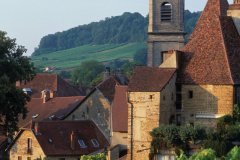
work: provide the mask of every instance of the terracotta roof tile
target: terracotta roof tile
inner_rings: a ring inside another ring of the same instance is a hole
[[[30,124],[33,119],[35,121],[50,120],[49,117],[54,116],[51,118],[55,119],[59,119],[73,110],[84,98],[83,96],[76,96],[74,97],[56,97],[52,99],[51,99],[45,103],[43,103],[43,99],[39,98],[32,98],[30,102],[27,105],[28,113],[26,119],[22,120],[21,118],[19,122],[19,124],[18,122],[19,127],[26,127]],[[36,118],[32,118],[35,114]]]
[[[121,86],[117,85],[115,89],[115,94],[113,102],[112,111],[112,118],[113,128],[113,132],[128,132],[128,108],[127,93],[128,87],[126,86]]]
[[[63,156],[64,157],[79,157],[83,155],[87,155],[99,151],[104,151],[105,147],[109,147],[109,143],[103,134],[96,125],[92,121],[88,120],[82,121],[53,121],[37,122],[38,130],[37,135],[34,130],[35,128],[36,122],[33,123],[32,128],[33,132],[35,135],[45,155],[49,157]],[[21,130],[18,135],[7,149],[10,150],[11,148],[24,131],[25,130]],[[80,147],[78,140],[84,140],[86,147]],[[97,140],[98,146],[94,146],[92,142],[93,139]],[[71,136],[74,132],[73,142],[71,146]]]
[[[176,69],[159,68],[155,67],[156,68],[146,67],[136,67],[136,68],[132,77],[129,84],[129,91],[132,92],[160,92],[165,86],[176,72]]]
[[[231,20],[227,20],[230,25],[228,28],[226,23],[225,18],[227,14],[228,4],[227,0],[209,0],[198,22],[196,27],[187,44],[181,51],[186,52],[182,54],[182,63],[180,72],[178,79],[178,83],[191,84],[234,84],[231,71],[233,71],[231,64],[232,63],[229,54],[232,55],[232,54],[229,48],[229,38],[236,38],[240,36],[238,34],[232,37],[227,36],[228,32],[232,32],[236,33],[233,28]],[[230,31],[226,30],[226,28],[231,29]],[[233,52],[238,52],[237,49]]]
[[[62,78],[55,74],[37,74],[32,81],[28,82],[25,84],[22,82],[20,86],[20,88],[31,88],[33,93],[32,96],[34,98],[40,98],[41,96],[41,91],[45,89],[50,89],[48,90],[56,91],[58,97],[75,96],[79,96],[83,95],[78,89],[74,87],[69,84],[64,80]]]
[[[110,77],[98,85],[96,88],[100,90],[107,99],[111,102],[113,101],[115,92],[115,86],[120,84],[117,79],[114,76],[110,76]]]

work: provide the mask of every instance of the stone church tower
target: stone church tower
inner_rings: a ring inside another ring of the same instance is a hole
[[[156,67],[160,65],[163,61],[163,53],[169,50],[173,49],[178,50],[184,46],[184,0],[149,0],[149,16],[148,39],[148,66],[152,67]]]

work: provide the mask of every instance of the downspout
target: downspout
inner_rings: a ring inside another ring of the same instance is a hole
[[[128,102],[131,106],[131,136],[130,134],[131,140],[131,149],[130,147],[131,153],[131,160],[133,160],[133,105],[131,101],[130,103],[129,96],[128,94]]]

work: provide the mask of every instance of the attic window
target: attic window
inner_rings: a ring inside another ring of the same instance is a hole
[[[166,22],[170,22],[172,19],[172,5],[170,3],[166,2],[164,2],[161,7],[161,21]]]
[[[32,139],[31,138],[27,138],[27,153],[30,154],[32,153]]]
[[[83,140],[81,139],[79,139],[78,142],[80,146],[80,148],[87,148],[87,147]]]
[[[99,144],[97,140],[95,139],[91,139],[91,141],[94,147],[97,148],[99,147]]]

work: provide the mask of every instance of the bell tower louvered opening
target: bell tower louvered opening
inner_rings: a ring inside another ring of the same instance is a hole
[[[170,3],[166,2],[164,2],[161,6],[161,21],[166,22],[171,22],[172,20],[172,5]]]

